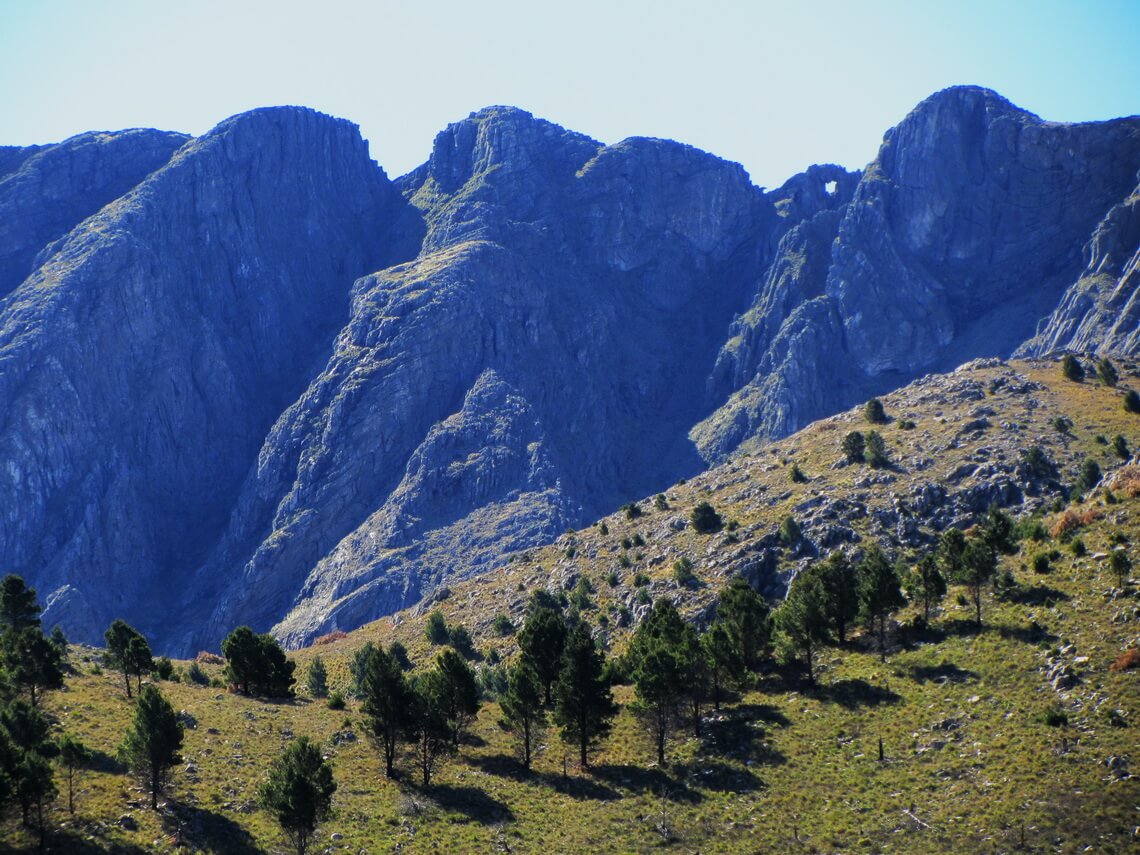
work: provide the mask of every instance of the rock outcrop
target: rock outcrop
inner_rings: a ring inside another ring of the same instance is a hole
[[[1045,122],[988,90],[962,86],[932,95],[886,136],[876,160],[865,170],[848,202],[838,176],[839,227],[833,232],[834,215],[820,216],[818,225],[791,232],[752,309],[739,323],[718,361],[716,376],[736,379],[731,399],[695,429],[692,435],[707,459],[720,459],[750,436],[779,437],[813,420],[898,386],[926,371],[944,371],[977,356],[1007,356],[1032,335],[1036,321],[1051,311],[1083,266],[1081,248],[1107,212],[1135,187],[1140,160],[1140,118],[1069,126]],[[773,303],[781,323],[772,321]]]

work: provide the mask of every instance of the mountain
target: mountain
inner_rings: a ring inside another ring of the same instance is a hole
[[[741,167],[672,141],[634,138],[607,146],[511,107],[489,107],[440,132],[426,164],[394,182],[372,161],[354,125],[299,108],[272,108],[234,117],[197,140],[145,131],[103,136],[119,144],[59,206],[24,173],[70,162],[54,150],[91,148],[82,138],[44,149],[0,149],[0,209],[29,223],[0,250],[13,284],[0,302],[0,509],[0,566],[26,576],[48,599],[45,619],[88,641],[121,614],[173,653],[211,647],[238,622],[273,631],[291,645],[410,606],[442,583],[490,568],[503,554],[542,543],[728,457],[915,378],[978,356],[1006,356],[1033,336],[1039,320],[1061,309],[1091,263],[1081,249],[1094,235],[1123,276],[1131,233],[1124,213],[1140,170],[1140,118],[1073,126],[1045,122],[984,89],[961,87],[934,94],[887,134],[877,159],[862,172],[816,165],[770,193],[753,185]]]

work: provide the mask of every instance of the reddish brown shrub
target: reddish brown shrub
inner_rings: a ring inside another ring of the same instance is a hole
[[[219,655],[205,651],[202,651],[197,654],[194,661],[200,664],[204,664],[221,665],[225,664],[225,659]]]
[[[1123,652],[1110,666],[1110,670],[1118,672],[1136,668],[1140,668],[1140,648],[1132,648]]]
[[[336,630],[318,637],[313,641],[313,646],[326,645],[347,637],[348,633],[340,630]]]

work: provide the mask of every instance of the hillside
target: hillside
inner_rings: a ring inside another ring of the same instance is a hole
[[[549,547],[517,554],[489,575],[449,585],[448,597],[294,653],[301,678],[317,653],[328,663],[333,689],[347,689],[349,656],[367,640],[402,640],[419,666],[434,655],[423,633],[428,610],[439,608],[449,623],[466,625],[486,655],[513,656],[515,642],[490,627],[498,613],[518,621],[533,589],[567,590],[586,577],[595,591],[580,608],[613,654],[628,642],[621,607],[635,624],[649,598],[671,597],[697,622],[706,621],[720,583],[737,571],[774,593],[790,573],[832,546],[860,549],[873,538],[894,554],[914,555],[947,525],[966,527],[995,500],[1039,526],[1003,564],[1018,583],[999,597],[986,588],[984,630],[973,630],[973,609],[954,587],[926,630],[912,629],[913,607],[898,614],[886,663],[862,636],[821,656],[818,687],[807,686],[796,669],[773,664],[762,670],[754,687],[705,717],[703,740],[676,734],[666,767],[656,768],[648,738],[627,709],[587,773],[575,768],[552,731],[531,775],[521,769],[494,702],[486,703],[460,753],[429,788],[418,787],[405,759],[402,780],[385,782],[377,753],[363,737],[355,701],[339,712],[308,698],[273,704],[183,682],[158,685],[192,724],[167,808],[156,816],[110,760],[131,712],[115,674],[93,673],[98,651],[73,647],[74,675],[46,701],[59,726],[99,749],[97,769],[83,772],[74,820],[57,806],[51,814],[54,844],[65,851],[174,851],[177,844],[204,851],[251,852],[278,847],[280,835],[254,798],[265,768],[291,738],[306,733],[321,742],[336,768],[336,815],[320,832],[328,851],[805,851],[1134,851],[1138,781],[1130,773],[1140,699],[1137,672],[1108,669],[1124,650],[1140,646],[1136,587],[1116,589],[1107,556],[1140,538],[1140,468],[1115,456],[1111,443],[1120,434],[1131,449],[1140,441],[1140,416],[1122,408],[1124,390],[1140,386],[1137,366],[1123,364],[1118,388],[1064,380],[1055,362],[972,363],[949,375],[929,376],[882,399],[889,422],[869,426],[860,408],[838,415],[666,490],[664,510],[650,496],[638,503],[642,516],[614,515]],[[881,431],[893,463],[888,469],[838,464],[842,436],[855,429]],[[1105,482],[1073,506],[1060,497],[1087,456],[1108,472]],[[699,501],[710,501],[729,523],[720,534],[698,535],[686,522]],[[1026,472],[1021,453],[1036,445],[1056,464],[1056,478]],[[805,538],[789,548],[775,541],[776,527],[789,513],[799,521]],[[10,819],[0,831],[14,849],[32,849],[32,837]],[[681,586],[673,580],[673,561],[689,557],[697,581]],[[1030,569],[1039,554],[1050,555],[1044,574]],[[809,480],[795,484],[788,473],[795,463]],[[617,686],[622,704],[632,699],[631,687]],[[639,596],[633,576],[650,577]]]
[[[60,144],[2,151],[0,170],[0,567],[26,577],[45,597],[48,624],[60,623],[76,641],[97,642],[109,621],[124,615],[168,651],[188,656],[243,622],[297,644],[396,612],[440,588],[495,567],[506,554],[532,548],[722,461],[931,372],[1022,348],[1039,356],[1060,345],[1124,355],[1132,352],[1136,178],[1140,165],[1140,118],[1070,125],[1043,120],[981,87],[956,87],[932,94],[887,132],[874,160],[861,172],[817,164],[772,190],[755,186],[742,167],[678,142],[637,137],[605,144],[511,106],[487,107],[440,130],[423,165],[393,181],[351,123],[299,107],[263,108],[229,118],[198,138],[150,130],[84,134]]]

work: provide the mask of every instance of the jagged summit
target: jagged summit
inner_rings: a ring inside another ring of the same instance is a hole
[[[743,167],[677,142],[635,137],[608,146],[513,107],[487,107],[440,131],[424,164],[393,183],[373,160],[355,124],[300,107],[266,108],[232,116],[198,139],[152,131],[83,135],[55,146],[0,149],[0,564],[29,578],[71,635],[95,641],[113,617],[125,616],[173,652],[212,647],[236,623],[275,630],[294,643],[407,606],[445,581],[489,568],[504,551],[535,545],[729,456],[935,370],[1025,347],[1132,348],[1136,238],[1132,226],[1140,156],[1140,119],[1073,125],[1045,122],[986,89],[957,86],[927,98],[885,136],[877,158],[863,172],[817,164],[769,193],[753,185]]]

